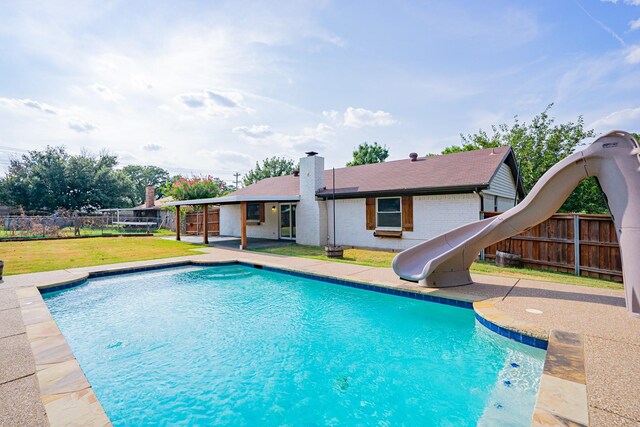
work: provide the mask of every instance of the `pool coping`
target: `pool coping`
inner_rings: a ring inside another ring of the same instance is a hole
[[[91,278],[156,270],[184,266],[207,266],[240,265],[372,291],[465,308],[474,310],[477,321],[493,332],[530,346],[546,349],[547,354],[531,425],[566,425],[567,421],[580,425],[588,425],[589,419],[586,392],[582,335],[553,330],[548,334],[541,328],[518,321],[502,313],[493,304],[498,298],[479,301],[461,296],[437,296],[432,288],[405,289],[397,285],[366,282],[307,272],[275,265],[237,260],[218,261],[185,259],[179,261],[171,260],[156,260],[148,265],[124,266],[115,265],[102,269],[98,266],[71,279],[20,287],[15,289],[26,330],[26,334],[36,361],[36,374],[40,388],[40,394],[49,422],[52,426],[73,424],[88,425],[111,425],[108,418],[66,341],[59,330],[44,301],[42,294],[77,286]]]

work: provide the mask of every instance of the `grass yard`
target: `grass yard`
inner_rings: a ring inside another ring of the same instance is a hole
[[[163,258],[197,254],[193,249],[205,247],[200,245],[161,239],[153,237],[107,237],[96,238],[9,242],[0,242],[0,259],[5,262],[4,275],[10,275],[37,272],[79,267]]]
[[[502,268],[486,262],[475,262],[469,270],[473,273],[544,281],[575,285],[609,289],[623,289],[622,284],[613,281],[584,277],[575,276],[570,274],[521,268]],[[356,264],[375,267],[391,267],[391,263],[396,253],[358,249],[345,249],[343,260],[329,259],[324,254],[324,248],[320,247],[296,245],[278,247],[261,249],[255,249],[255,251],[283,255]]]

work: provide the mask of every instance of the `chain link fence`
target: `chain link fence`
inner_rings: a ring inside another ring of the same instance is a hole
[[[151,222],[118,221],[111,216],[76,216],[68,217],[52,215],[53,216],[9,216],[0,218],[0,240],[36,239],[51,238],[65,238],[116,235],[145,234],[155,228]]]

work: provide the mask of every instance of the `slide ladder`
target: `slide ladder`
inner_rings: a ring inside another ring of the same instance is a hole
[[[528,195],[520,204],[498,216],[464,225],[399,253],[393,260],[393,269],[401,278],[418,282],[421,286],[444,287],[463,285],[472,283],[469,272],[469,268],[482,249],[526,230],[546,220],[556,212],[579,183],[588,177],[596,177],[607,199],[616,230],[621,252],[626,303],[629,313],[640,318],[640,144],[628,132],[614,131],[599,138],[588,147],[567,157],[548,170],[539,180]]]

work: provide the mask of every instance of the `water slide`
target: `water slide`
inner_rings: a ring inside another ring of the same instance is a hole
[[[580,181],[589,177],[596,177],[607,199],[616,230],[621,252],[626,303],[629,314],[640,318],[640,144],[627,132],[615,131],[601,137],[586,148],[567,157],[548,170],[540,179],[521,203],[500,215],[464,225],[399,253],[393,260],[393,270],[403,279],[418,282],[420,286],[439,287],[457,286],[472,283],[468,269],[483,248],[520,233],[546,220],[557,211]]]

